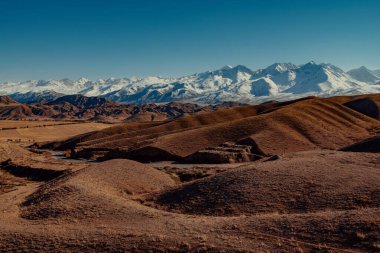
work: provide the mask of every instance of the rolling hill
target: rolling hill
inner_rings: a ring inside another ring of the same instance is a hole
[[[127,124],[72,138],[66,142],[60,142],[44,144],[48,147],[53,147],[57,149],[68,149],[77,157],[89,157],[95,153],[103,153],[103,159],[120,158],[126,158],[141,161],[155,161],[170,160],[198,162],[206,162],[209,154],[239,160],[241,156],[247,155],[267,156],[276,154],[280,155],[284,153],[317,149],[336,149],[348,145],[377,133],[380,128],[380,123],[377,116],[367,112],[367,106],[356,102],[364,100],[371,101],[378,105],[379,95],[374,94],[365,96],[322,98],[313,97],[287,102],[276,102],[253,106],[246,106],[188,116],[170,121],[153,124]],[[199,151],[205,157],[200,160],[194,157],[199,157]],[[242,157],[242,161],[251,159]],[[253,156],[252,160],[259,157]]]

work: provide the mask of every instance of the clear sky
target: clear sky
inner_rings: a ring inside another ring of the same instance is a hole
[[[254,69],[265,67],[275,62],[292,62],[296,64],[306,63],[311,60],[335,64],[345,70],[363,65],[373,69],[380,69],[380,0],[374,0],[121,0],[0,0],[0,81],[39,79],[54,79],[87,77],[93,79],[110,77],[149,76],[147,75],[178,76],[219,68],[227,64],[232,65],[242,64]]]

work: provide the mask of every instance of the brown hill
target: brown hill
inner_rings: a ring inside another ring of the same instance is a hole
[[[240,105],[236,103],[227,103],[215,106],[201,106],[196,104],[186,103],[176,103],[174,102],[166,104],[151,104],[138,106],[138,105],[119,104],[99,97],[86,97],[82,95],[67,95],[50,100],[42,100],[36,103],[30,104],[21,104],[14,101],[7,97],[1,97],[0,108],[0,119],[53,119],[106,121],[113,122],[117,122],[152,121],[161,121],[180,117],[192,114],[209,111],[214,111],[220,108],[234,107]]]
[[[104,98],[96,97],[88,97],[78,94],[75,95],[65,95],[44,103],[46,105],[61,105],[67,103],[68,103],[78,108],[87,108],[103,106],[107,105],[114,106],[119,104],[108,100]]]
[[[9,143],[4,142],[0,142],[0,164],[9,160],[13,160],[22,159],[23,157],[27,157],[27,153],[28,153],[25,149],[17,145]]]
[[[117,138],[120,139],[136,136],[142,136],[152,134],[164,135],[173,131],[178,131],[201,127],[205,126],[243,118],[256,115],[270,111],[275,109],[301,100],[296,100],[287,102],[266,104],[251,106],[245,106],[235,107],[231,109],[218,110],[219,106],[213,106],[211,107],[217,111],[213,112],[205,112],[194,115],[190,115],[171,121],[153,123],[153,124],[144,122],[138,123],[130,123],[113,127],[83,136],[79,136],[68,141],[77,143],[81,142],[81,145],[92,145]],[[228,103],[227,105],[235,106],[235,103]],[[221,104],[220,107],[224,108],[226,104]],[[57,143],[56,148],[60,148],[59,143]],[[304,98],[303,100],[312,98]],[[64,144],[64,148],[68,147]]]
[[[21,104],[6,96],[0,96],[0,119],[18,119],[26,117],[30,117],[34,115],[32,110],[29,106]]]
[[[371,138],[363,140],[348,146],[341,149],[342,151],[357,152],[365,152],[376,153],[380,153],[380,136],[376,136]]]
[[[223,166],[226,172],[181,185],[164,173],[142,164],[126,160],[112,160],[102,163],[91,163],[60,160],[47,160],[44,155],[34,154],[33,161],[41,161],[33,167],[15,165],[20,173],[9,174],[9,165],[0,167],[0,251],[22,252],[27,251],[43,252],[50,251],[177,252],[376,252],[380,249],[379,164],[379,154],[330,151],[310,151],[283,155],[276,160],[258,161],[238,167]],[[40,177],[22,177],[26,174],[45,171]],[[20,151],[20,156],[11,158],[30,162]],[[5,147],[8,153],[19,152],[15,149]],[[54,178],[45,173],[57,172]],[[8,187],[2,193],[3,186]]]
[[[7,105],[12,104],[16,104],[18,103],[11,98],[6,96],[0,96],[0,105]]]
[[[256,155],[271,154],[277,154],[314,149],[336,149],[369,137],[380,125],[379,121],[352,109],[342,104],[358,97],[341,97],[324,99],[312,98],[298,100],[285,103],[271,103],[255,106],[239,107],[232,109],[189,116],[155,125],[147,126],[133,130],[128,130],[119,126],[88,135],[79,137],[80,141],[71,139],[72,146],[60,143],[54,146],[61,149],[70,148],[79,152],[74,155],[87,157],[94,151],[111,151],[104,159],[121,157],[143,161],[168,160],[184,160],[203,150],[213,149],[218,151],[226,142],[244,145]],[[368,99],[379,95],[367,95]],[[219,156],[229,156],[223,152]],[[231,157],[238,155],[233,151]],[[203,160],[198,162],[207,161],[207,155]]]
[[[310,151],[286,155],[275,161],[256,163],[193,182],[185,184],[177,189],[166,191],[157,196],[156,203],[164,209],[184,213],[204,215],[233,215],[267,213],[300,213],[322,211],[343,210],[376,207],[380,207],[380,185],[379,156],[371,154],[364,154],[360,157],[354,154],[332,151]]]
[[[3,119],[18,119],[26,117],[32,117],[33,115],[32,111],[28,106],[19,104],[13,104],[11,105],[7,104],[6,106],[0,105],[0,118]]]
[[[56,218],[60,217],[65,219],[74,217],[79,218],[113,215],[119,209],[124,207],[121,203],[118,207],[117,202],[118,198],[129,198],[137,194],[148,193],[175,186],[176,182],[169,175],[143,164],[128,160],[111,160],[106,162],[89,166],[76,172],[74,172],[47,183],[40,189],[33,194],[24,202],[22,216],[29,219],[39,219]],[[116,201],[115,206],[111,203]]]
[[[374,118],[380,119],[380,95],[376,96],[360,98],[344,103],[344,105],[352,109],[368,116]]]

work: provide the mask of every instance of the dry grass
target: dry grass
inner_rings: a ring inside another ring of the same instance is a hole
[[[75,124],[76,122],[63,121],[43,120],[0,120],[0,129],[5,129],[20,128],[24,128],[41,127],[53,125],[70,124]]]
[[[47,122],[44,127],[34,127],[14,129],[4,130],[0,130],[0,140],[16,140],[36,142],[57,140],[71,137],[72,136],[98,130],[104,129],[111,126],[110,124],[96,123],[75,123],[70,124],[60,125],[63,122]],[[0,121],[0,124],[11,126],[16,126],[19,122],[19,126],[30,122],[15,121],[17,123],[6,121],[8,122],[4,122]],[[43,122],[39,121],[35,122],[35,126]],[[48,123],[53,123],[49,126]],[[32,120],[30,123],[34,123]]]

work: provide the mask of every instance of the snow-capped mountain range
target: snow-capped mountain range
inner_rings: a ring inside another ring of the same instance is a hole
[[[253,70],[241,65],[233,67],[227,66],[217,70],[204,72],[177,78],[150,77],[140,78],[112,78],[93,81],[83,78],[74,81],[69,79],[57,80],[32,80],[21,82],[8,82],[0,83],[0,95],[7,95],[21,102],[61,96],[65,94],[81,94],[87,96],[98,96],[107,98],[114,101],[140,104],[153,103],[162,103],[174,101],[185,102],[194,102],[204,104],[212,104],[227,101],[235,101],[247,103],[256,103],[271,100],[286,100],[310,95],[325,96],[376,93],[380,92],[380,70],[373,71],[363,67],[345,72],[341,69],[331,64],[317,64],[313,61],[302,65],[295,65],[291,63],[276,63],[264,69]]]

